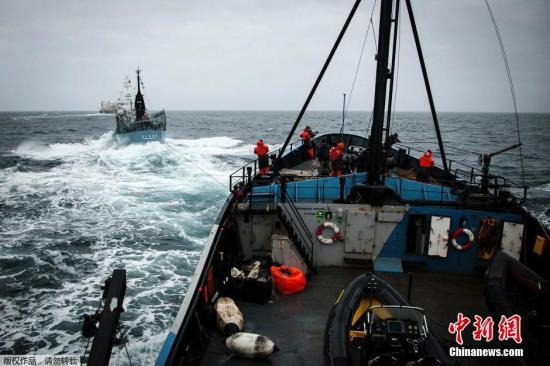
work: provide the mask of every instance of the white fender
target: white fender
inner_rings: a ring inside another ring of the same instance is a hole
[[[227,338],[225,343],[228,350],[235,355],[241,357],[249,359],[263,359],[278,351],[279,349],[272,340],[267,337],[260,335],[251,333],[239,332]]]
[[[216,315],[216,321],[218,328],[225,336],[229,336],[242,330],[244,322],[244,318],[242,313],[232,299],[228,297],[221,297],[215,302],[214,308]]]

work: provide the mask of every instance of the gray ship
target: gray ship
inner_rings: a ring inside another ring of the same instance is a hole
[[[164,110],[154,113],[150,115],[146,110],[144,98],[141,92],[142,81],[140,75],[141,70],[137,68],[137,91],[134,99],[130,91],[130,81],[126,80],[122,98],[118,104],[116,114],[116,135],[117,141],[124,144],[131,143],[139,143],[155,141],[164,142],[166,129],[166,116]]]

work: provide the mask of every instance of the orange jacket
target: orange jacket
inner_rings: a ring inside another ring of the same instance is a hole
[[[338,147],[332,147],[329,152],[329,156],[331,161],[334,161],[339,159],[343,157],[343,151]]]
[[[420,167],[427,168],[432,168],[434,165],[434,160],[431,152],[427,151],[419,158],[419,163]]]
[[[258,140],[254,149],[254,153],[260,157],[265,156],[269,151],[269,147],[262,141],[264,140]]]
[[[300,138],[301,138],[306,141],[307,141],[311,140],[311,136],[310,132],[306,129],[304,129],[300,134]]]

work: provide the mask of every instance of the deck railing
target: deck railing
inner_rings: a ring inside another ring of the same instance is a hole
[[[465,189],[480,191],[483,177],[481,169],[452,159],[448,159],[448,164],[449,170],[454,179],[438,179],[436,184],[441,187],[441,197],[445,195],[445,188],[451,188],[459,192]],[[233,172],[230,176],[229,183],[229,188],[231,191],[253,181],[259,173],[258,159],[254,159],[242,167]],[[493,190],[492,195],[496,198],[501,188],[511,188],[519,190],[523,190],[523,198],[522,202],[526,202],[527,188],[507,178],[500,176],[491,174],[489,177],[489,187]],[[325,187],[325,177],[310,177],[309,181],[317,180],[317,186],[321,185],[321,193],[316,202],[324,202],[324,199],[334,199],[332,194],[328,197],[324,193],[328,190],[339,190],[339,188]],[[398,144],[398,146],[406,150],[407,155],[410,156],[411,151],[422,153],[423,151],[417,148]],[[292,151],[303,144],[300,139],[291,143],[288,151]],[[398,192],[399,194],[403,192],[422,191],[423,190],[410,190],[402,187],[401,182],[399,188],[404,188]],[[273,154],[279,153],[280,148],[270,153]],[[436,153],[434,156],[439,157]]]
[[[235,187],[242,183],[243,185],[250,181],[259,174],[259,168],[258,159],[254,159],[229,175],[229,190],[232,191]],[[292,151],[303,144],[302,140],[297,140],[289,144],[289,152]],[[274,154],[276,155],[280,152],[280,148],[269,153],[270,155]]]

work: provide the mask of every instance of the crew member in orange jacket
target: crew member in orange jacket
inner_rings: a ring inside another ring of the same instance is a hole
[[[308,158],[313,159],[315,155],[314,148],[311,140],[314,135],[314,134],[310,126],[306,126],[302,132],[300,134],[300,138],[302,139],[303,143],[306,147],[306,153]]]
[[[256,142],[256,145],[254,149],[254,153],[258,156],[258,164],[260,172],[261,175],[265,175],[269,173],[270,169],[269,158],[268,156],[269,148],[264,142],[262,139],[261,139]]]
[[[418,178],[423,179],[430,179],[431,177],[431,172],[434,166],[434,161],[432,151],[428,149],[428,150],[424,152],[422,156],[419,159],[419,165]]]
[[[343,169],[343,157],[344,143],[339,143],[332,147],[329,152],[330,162],[330,176],[341,176]]]

